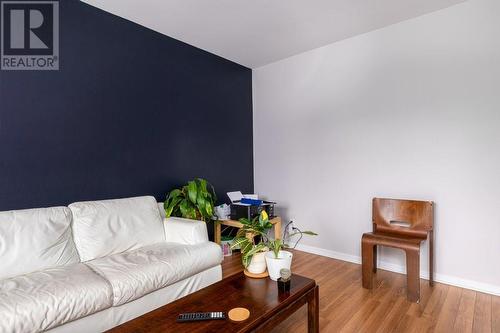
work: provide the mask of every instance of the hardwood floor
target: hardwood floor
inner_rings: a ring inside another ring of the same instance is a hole
[[[405,275],[390,272],[378,269],[374,283],[374,288],[371,292],[361,287],[361,266],[342,261],[298,251],[294,251],[292,272],[315,279],[320,287],[320,332],[487,332],[500,333],[500,298],[486,294],[438,283],[431,289],[426,280],[421,280],[421,300],[419,304],[411,303],[406,300]],[[287,320],[273,330],[273,333],[290,332],[307,332],[307,309],[303,307]],[[224,278],[242,270],[239,252],[230,257],[226,257],[222,265]]]

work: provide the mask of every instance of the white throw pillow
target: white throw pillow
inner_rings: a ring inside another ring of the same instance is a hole
[[[82,262],[109,255],[135,249],[165,240],[162,221],[156,200],[150,196],[111,200],[79,202],[68,205],[73,214],[73,233],[76,246]]]
[[[16,276],[48,268],[76,263],[80,261],[72,238],[71,225],[71,211],[66,207],[55,207],[35,209],[19,210],[0,212],[0,279]]]

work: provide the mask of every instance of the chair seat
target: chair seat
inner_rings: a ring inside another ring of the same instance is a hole
[[[381,245],[398,248],[412,248],[419,249],[420,243],[424,240],[420,238],[400,235],[394,235],[385,233],[375,232],[377,233],[370,232],[368,233],[364,233],[362,239],[363,241],[367,240],[376,244]]]

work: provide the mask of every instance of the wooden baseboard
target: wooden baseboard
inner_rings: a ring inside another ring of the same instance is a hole
[[[477,291],[498,296],[500,296],[500,285],[495,285],[481,282],[448,275],[445,274],[435,273],[434,281],[463,288]],[[311,246],[299,244],[296,249],[302,251],[327,257],[345,261],[358,264],[361,264],[361,256],[352,255],[334,251]],[[405,274],[407,269],[403,266],[383,261],[379,261],[378,268],[392,272]],[[427,271],[421,270],[421,278],[428,280],[429,272]]]

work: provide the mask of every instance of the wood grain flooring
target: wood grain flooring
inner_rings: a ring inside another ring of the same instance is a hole
[[[405,275],[379,270],[376,275],[372,292],[361,287],[361,266],[342,261],[294,250],[292,272],[315,279],[320,287],[320,332],[467,332],[500,333],[500,297],[438,283],[432,289],[425,280],[421,280],[421,300],[419,304],[411,303],[406,300]],[[273,333],[295,333],[307,331],[307,309],[303,307],[293,315],[273,330]],[[240,255],[237,253],[230,257],[226,257],[222,265],[224,278],[242,270]]]

